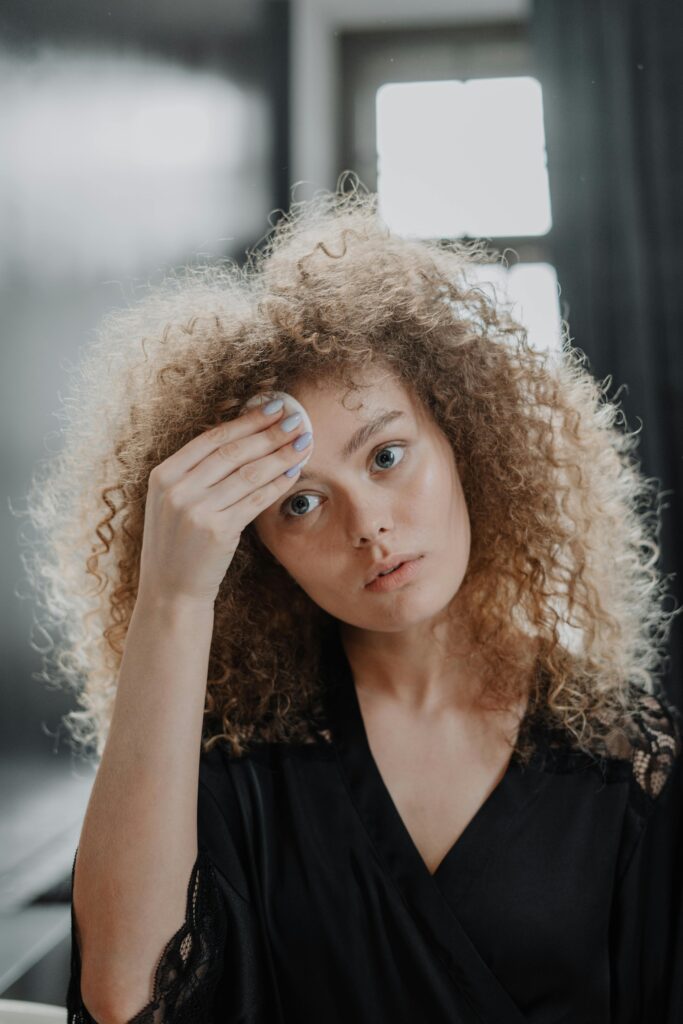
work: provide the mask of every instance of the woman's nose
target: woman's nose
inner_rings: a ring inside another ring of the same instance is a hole
[[[348,528],[354,543],[371,542],[392,528],[392,515],[387,501],[366,498],[350,503],[348,517]]]

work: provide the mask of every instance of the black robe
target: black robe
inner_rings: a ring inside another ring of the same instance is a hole
[[[683,1024],[683,765],[680,712],[663,696],[650,698],[651,712],[638,717],[638,738],[629,757],[594,757],[555,741],[529,712],[521,727],[532,730],[537,748],[528,767],[514,753],[504,775],[431,875],[396,809],[370,750],[348,660],[337,633],[325,651],[324,681],[330,738],[311,744],[255,744],[247,757],[233,758],[225,741],[201,757],[198,811],[198,856],[188,884],[185,922],[160,954],[153,1000],[134,1017],[135,1024],[628,1024]],[[93,1024],[80,998],[80,958],[74,937],[72,912],[72,967],[67,996],[68,1024]]]

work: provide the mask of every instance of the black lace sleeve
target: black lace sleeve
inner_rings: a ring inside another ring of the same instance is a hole
[[[226,916],[213,864],[201,846],[188,883],[185,920],[163,949],[156,966],[152,998],[127,1024],[208,1024],[215,1019],[215,996],[223,972],[226,929]],[[76,939],[76,924],[72,901],[71,916],[71,971],[66,1001],[68,1024],[97,1024],[83,1003],[80,990],[81,968],[79,948]],[[72,871],[72,894],[77,850]]]
[[[683,1019],[683,806],[683,754],[681,750],[681,712],[667,700],[649,695],[636,717],[638,726],[633,747],[629,802],[622,841],[627,866],[616,881],[611,910],[610,936],[611,1020],[618,1024],[679,1024]]]

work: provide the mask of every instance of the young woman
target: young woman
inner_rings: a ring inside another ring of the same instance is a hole
[[[33,515],[52,542],[52,558],[36,555],[35,580],[64,632],[57,663],[78,684],[81,709],[68,716],[73,736],[100,759],[73,870],[72,969],[67,999],[69,1022],[324,1024],[551,1024],[673,1024],[683,1019],[683,797],[680,718],[657,676],[672,615],[664,610],[649,489],[632,454],[637,440],[617,426],[618,413],[567,341],[558,357],[529,348],[524,328],[467,271],[494,258],[479,243],[439,245],[392,235],[378,216],[375,198],[357,187],[294,205],[263,251],[241,270],[231,264],[170,279],[132,309],[109,315],[74,387],[64,448],[32,494]],[[304,408],[308,421],[277,402],[281,392]]]

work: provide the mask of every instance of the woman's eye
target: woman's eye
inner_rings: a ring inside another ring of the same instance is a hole
[[[386,446],[377,451],[373,458],[377,458],[384,455],[385,452],[389,452],[393,449],[399,450],[403,454],[404,446],[402,445],[397,444]],[[383,467],[383,469],[392,468],[397,463],[393,462],[394,458],[392,455],[392,460],[388,466],[385,460]],[[403,456],[401,453],[401,458],[397,461],[401,462]]]
[[[301,492],[287,499],[281,510],[285,518],[304,518],[311,509],[316,509],[317,505],[311,505],[311,500],[320,502],[319,496]],[[391,469],[398,464],[394,455],[389,455],[389,462],[384,454],[396,450],[402,452],[398,462],[402,461],[405,444],[393,444],[382,447],[373,456],[373,460],[383,456],[381,470]]]
[[[283,515],[287,518],[303,518],[310,509],[310,499],[319,499],[317,495],[300,493],[293,496],[286,501],[282,508]],[[289,511],[289,509],[294,509],[297,511]]]

